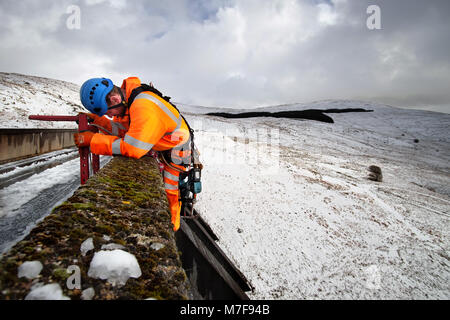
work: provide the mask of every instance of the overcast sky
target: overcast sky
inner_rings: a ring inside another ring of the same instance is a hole
[[[70,81],[81,85],[88,78],[102,76],[111,78],[118,85],[127,76],[137,76],[146,82],[152,81],[156,87],[177,101],[197,105],[221,107],[252,107],[330,99],[357,99],[377,101],[397,106],[410,106],[450,112],[450,0],[222,0],[167,0],[163,1],[111,0],[0,0],[0,71],[36,75]],[[373,12],[367,13],[369,5],[379,5],[381,29],[369,30],[366,21],[375,22]],[[80,14],[77,21],[77,7]]]

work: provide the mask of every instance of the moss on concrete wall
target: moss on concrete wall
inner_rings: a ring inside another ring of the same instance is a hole
[[[121,157],[115,157],[96,175],[90,178],[87,184],[79,188],[68,200],[58,207],[32,230],[29,235],[4,254],[0,261],[0,299],[24,299],[34,286],[59,283],[64,295],[72,299],[80,299],[84,289],[93,288],[95,293],[93,299],[187,299],[189,295],[185,273],[181,266],[162,180],[156,161],[150,157],[144,157],[139,160]],[[134,255],[138,261],[142,274],[139,278],[129,278],[124,286],[114,285],[105,280],[95,279],[88,276],[89,265],[94,255],[106,244],[113,244]],[[33,279],[18,276],[18,268],[23,262],[36,260],[42,262],[43,268],[38,277]],[[72,274],[67,272],[67,268],[72,265],[79,267],[81,278],[81,289],[68,289],[67,280],[74,284]],[[91,237],[95,248],[83,255],[80,249],[82,242]]]

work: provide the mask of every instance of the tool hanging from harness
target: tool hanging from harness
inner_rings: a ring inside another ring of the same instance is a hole
[[[185,122],[189,130],[190,136],[189,140],[182,145],[174,148],[177,151],[182,152],[188,150],[190,154],[190,160],[185,157],[175,159],[182,162],[182,166],[186,167],[187,171],[180,170],[171,164],[174,155],[171,149],[170,150],[159,152],[159,157],[165,165],[176,171],[180,172],[179,182],[180,200],[182,203],[182,211],[184,214],[187,210],[190,216],[193,216],[193,205],[196,199],[196,195],[201,192],[202,188],[201,181],[201,171],[204,166],[200,163],[198,150],[195,145],[194,140],[194,131],[190,126],[188,122],[174,104],[170,101],[170,97],[164,95],[158,90],[151,85],[143,84],[141,86],[136,88],[132,91],[128,100],[128,106],[131,106],[135,98],[141,93],[145,91],[149,91],[157,95],[163,99],[176,109]]]

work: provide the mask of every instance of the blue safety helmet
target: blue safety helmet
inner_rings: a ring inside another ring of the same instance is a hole
[[[106,96],[111,92],[114,86],[112,80],[105,78],[93,78],[86,81],[82,86],[80,90],[80,99],[84,107],[93,113],[99,116],[103,116],[107,112],[108,108],[106,100]]]

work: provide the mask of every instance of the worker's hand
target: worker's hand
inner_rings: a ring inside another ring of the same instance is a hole
[[[79,112],[78,115],[78,116],[82,115],[86,115],[88,119],[87,118],[88,122],[94,122],[97,118],[101,118],[97,115],[92,113]],[[77,118],[76,123],[79,124],[79,120]]]
[[[94,136],[94,133],[90,131],[83,131],[85,132],[76,133],[74,134],[74,138],[75,144],[79,147],[84,147],[89,146],[93,136]]]
[[[99,118],[99,116],[95,114],[92,113],[80,112],[79,111],[78,115],[82,115],[83,114],[87,116],[88,118],[88,122],[94,121]]]

